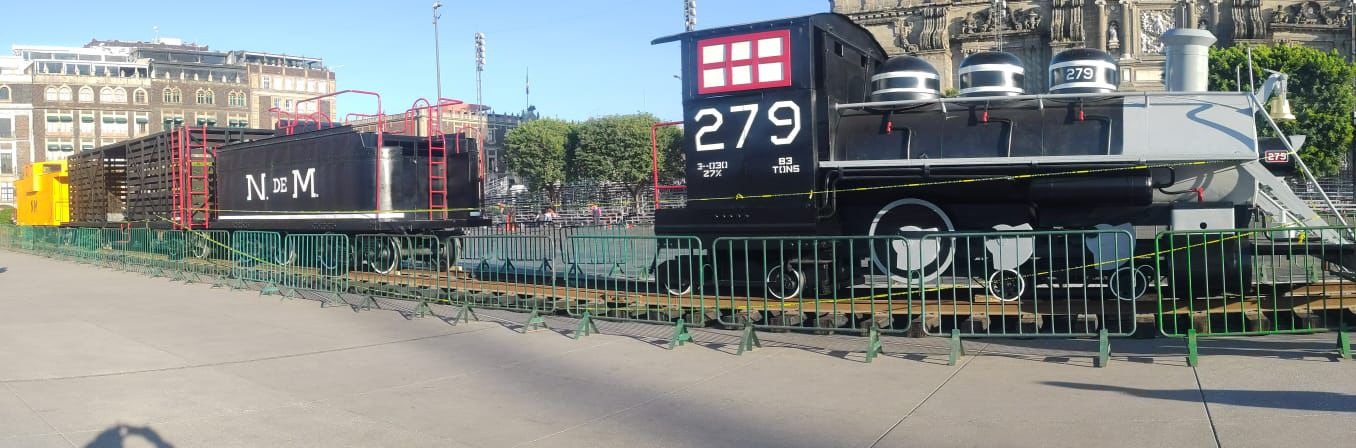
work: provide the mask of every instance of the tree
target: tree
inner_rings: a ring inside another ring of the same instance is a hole
[[[626,187],[635,203],[639,202],[641,192],[653,182],[652,164],[651,127],[659,121],[652,114],[638,114],[610,116],[591,119],[579,126],[576,140],[571,156],[571,174],[574,179],[617,183]],[[679,151],[680,132],[673,128],[664,128],[660,134],[660,164],[663,174],[671,178],[682,171],[672,166],[671,161]]]
[[[558,201],[559,189],[565,180],[566,152],[567,145],[570,141],[574,126],[564,121],[549,118],[528,121],[509,131],[505,137],[505,163],[507,168],[526,180],[530,189],[537,192],[545,191],[552,202]]]
[[[683,132],[681,128],[669,126],[658,129],[657,137],[659,158],[661,163],[660,180],[662,184],[673,184],[681,182],[685,178],[686,170],[685,157],[682,151],[682,145]]]
[[[1352,112],[1356,109],[1356,68],[1345,60],[1337,51],[1325,52],[1309,47],[1286,45],[1252,46],[1253,77],[1259,81],[1269,76],[1262,68],[1289,74],[1288,87],[1289,97],[1296,120],[1277,123],[1286,134],[1307,136],[1307,142],[1300,152],[1300,156],[1316,176],[1329,176],[1338,172],[1349,151],[1353,136]],[[1246,47],[1235,46],[1227,48],[1210,48],[1210,84],[1212,89],[1221,91],[1240,90],[1239,81],[1245,84],[1241,90],[1249,91]],[[1259,120],[1259,128],[1263,136],[1275,136],[1264,120]]]

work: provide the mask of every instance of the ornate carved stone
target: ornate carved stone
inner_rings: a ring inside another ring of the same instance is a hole
[[[1085,40],[1083,18],[1083,0],[1052,0],[1051,40],[1064,42],[1073,41],[1080,41]]]
[[[1108,23],[1107,32],[1107,49],[1114,54],[1118,51],[1120,47],[1119,32],[1119,25],[1118,21],[1113,20]]]
[[[1140,10],[1140,20],[1141,28],[1139,33],[1140,53],[1145,54],[1157,55],[1163,53],[1163,44],[1161,40],[1162,34],[1175,26],[1172,12],[1168,10]]]
[[[966,14],[965,18],[961,21],[960,36],[982,35],[1000,31],[1029,32],[1038,30],[1041,24],[1042,18],[1039,7],[1034,7],[1015,11],[1008,9],[1004,11],[1004,17],[995,17],[991,9],[985,9]]]
[[[895,45],[905,51],[911,53],[916,52],[920,49],[918,45],[914,44],[911,39],[913,28],[912,22],[905,16],[900,16],[895,19],[892,27],[895,38]]]

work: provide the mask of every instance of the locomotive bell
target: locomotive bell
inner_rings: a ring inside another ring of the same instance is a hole
[[[1004,52],[979,52],[966,57],[961,63],[957,71],[960,78],[960,97],[1009,96],[1021,95],[1025,93],[1023,86],[1025,78],[1023,65],[1021,59],[1012,54]]]
[[[1049,67],[1049,92],[1055,94],[1078,93],[1110,93],[1118,90],[1119,78],[1119,67],[1114,56],[1102,50],[1086,48],[1064,50],[1052,57]]]
[[[1276,121],[1292,121],[1297,118],[1292,112],[1287,96],[1287,85],[1286,81],[1282,80],[1276,94],[1270,101],[1268,114]]]
[[[908,55],[892,57],[883,64],[871,78],[871,101],[876,102],[893,101],[926,100],[937,99],[940,95],[940,77],[936,69],[923,59]]]

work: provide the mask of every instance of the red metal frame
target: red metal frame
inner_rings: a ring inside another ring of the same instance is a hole
[[[418,98],[406,113],[405,125],[407,129],[411,117],[417,117],[420,110],[429,110],[426,120],[426,137],[428,141],[427,153],[428,199],[429,203],[428,207],[429,219],[447,219],[448,176],[446,135],[441,130],[441,113],[445,107],[464,103],[459,100],[440,98],[435,106],[426,99]]]
[[[208,143],[207,126],[196,127],[183,126],[173,129],[168,137],[170,141],[170,157],[172,192],[172,215],[173,225],[185,229],[208,228],[211,220],[212,208],[210,185],[211,166],[216,156],[216,147]],[[193,132],[201,132],[199,142],[195,144],[193,140]],[[195,198],[201,198],[201,206],[195,206]],[[195,212],[202,212],[201,219],[195,219]]]
[[[659,185],[659,172],[657,142],[657,130],[662,127],[667,127],[680,125],[684,123],[680,121],[673,121],[671,122],[664,122],[656,123],[651,127],[652,145],[652,169],[654,197],[653,205],[656,210],[659,208],[660,194],[660,189],[682,189],[686,187],[682,186],[663,186]]]

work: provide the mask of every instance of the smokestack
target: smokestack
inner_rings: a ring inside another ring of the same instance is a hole
[[[1207,90],[1208,72],[1208,49],[1217,39],[1207,30],[1191,28],[1174,28],[1165,32],[1162,36],[1166,58],[1164,79],[1166,90],[1176,92],[1202,92]]]

